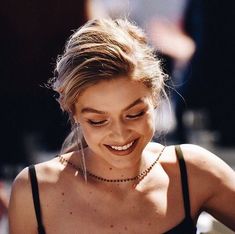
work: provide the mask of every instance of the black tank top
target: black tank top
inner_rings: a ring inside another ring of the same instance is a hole
[[[188,185],[187,172],[186,166],[180,146],[175,146],[175,149],[177,157],[179,162],[181,177],[182,189],[183,199],[184,203],[185,217],[182,222],[181,221],[178,225],[163,234],[196,234],[196,228],[193,221],[191,217],[190,208],[190,201]],[[29,166],[29,172],[32,190],[33,199],[36,216],[38,225],[38,234],[46,234],[42,219],[41,211],[39,193],[38,188],[38,184],[34,165],[30,165],[32,166]]]

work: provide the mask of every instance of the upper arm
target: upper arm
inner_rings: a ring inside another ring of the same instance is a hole
[[[230,228],[235,230],[235,173],[232,168],[228,166],[225,162],[210,152],[200,147],[192,145],[183,145],[184,154],[186,154],[186,159],[189,168],[193,168],[192,179],[197,186],[195,186],[194,191],[199,189],[204,191],[200,194],[204,194],[204,196],[201,209],[206,211],[212,215],[217,219]]]
[[[218,183],[217,184],[214,189],[214,193],[212,195],[207,201],[204,206],[206,211],[212,215],[224,224],[229,227],[233,230],[235,231],[235,173],[228,165],[223,162],[219,165],[217,165],[217,169],[216,178]]]
[[[19,234],[32,233],[36,233],[36,227],[37,227],[32,198],[32,194],[31,187],[28,175],[28,169],[26,168],[17,176],[13,183],[12,188],[10,199],[9,208],[9,226],[10,234]]]

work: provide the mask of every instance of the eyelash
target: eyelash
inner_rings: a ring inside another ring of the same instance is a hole
[[[142,111],[134,115],[127,115],[127,117],[133,119],[138,118],[144,115],[145,113],[145,111]]]
[[[107,121],[108,120],[104,120],[96,122],[91,120],[86,121],[91,125],[93,126],[100,127],[98,126],[103,126]],[[145,111],[142,111],[134,115],[127,115],[127,118],[130,119],[138,119],[138,118],[143,116],[145,113]]]
[[[106,120],[95,122],[91,120],[86,121],[91,125],[96,126],[103,126],[101,125],[106,124],[104,123],[108,120]]]

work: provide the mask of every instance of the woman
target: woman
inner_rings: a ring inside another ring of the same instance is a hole
[[[90,21],[72,35],[67,44],[64,53],[58,60],[56,70],[56,77],[53,81],[52,86],[59,94],[59,101],[61,108],[69,114],[73,130],[64,145],[62,154],[51,160],[37,165],[23,170],[14,181],[10,202],[9,214],[10,234],[41,233],[57,234],[73,233],[196,233],[195,224],[200,213],[205,210],[229,227],[235,231],[235,208],[230,205],[235,203],[235,174],[233,170],[216,156],[204,149],[194,145],[168,146],[166,147],[156,143],[150,143],[154,133],[154,108],[158,108],[164,95],[164,75],[161,70],[159,60],[155,57],[151,48],[147,45],[145,36],[141,30],[126,20],[113,20],[105,19]]]

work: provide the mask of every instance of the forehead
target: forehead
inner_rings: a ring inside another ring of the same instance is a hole
[[[109,81],[102,81],[86,89],[77,99],[75,104],[76,110],[81,109],[85,107],[90,107],[105,111],[109,111],[109,109],[124,108],[134,101],[140,98],[143,100],[147,100],[151,97],[151,93],[149,89],[141,82],[132,80],[124,77],[120,77],[122,78],[113,79]]]

